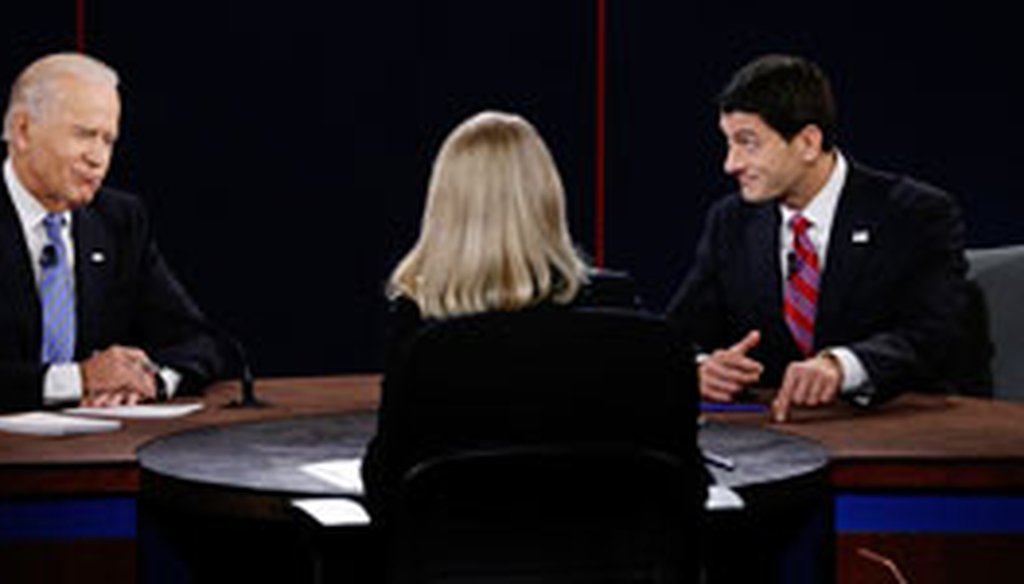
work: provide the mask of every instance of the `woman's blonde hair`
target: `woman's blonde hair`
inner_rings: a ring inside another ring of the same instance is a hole
[[[447,137],[434,163],[419,239],[392,273],[387,290],[390,297],[405,296],[416,302],[423,317],[440,318],[493,311],[512,311],[550,299],[559,303],[569,303],[586,280],[587,267],[573,248],[566,223],[563,185],[550,152],[532,125],[517,115],[498,112],[482,112],[463,122]]]

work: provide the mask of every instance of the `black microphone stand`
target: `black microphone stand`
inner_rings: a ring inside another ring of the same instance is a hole
[[[240,341],[210,321],[206,321],[216,333],[230,344],[233,350],[240,369],[239,376],[241,387],[240,399],[229,402],[223,407],[233,409],[244,409],[269,407],[269,403],[259,399],[255,396],[254,379],[246,352]]]

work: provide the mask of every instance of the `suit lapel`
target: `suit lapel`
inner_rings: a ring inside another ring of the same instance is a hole
[[[848,177],[839,200],[831,233],[829,237],[827,262],[822,277],[815,329],[816,346],[827,341],[832,332],[841,329],[843,311],[851,294],[856,294],[856,284],[862,276],[863,268],[872,248],[878,225],[867,177],[855,164],[851,163]]]
[[[26,340],[25,349],[35,359],[39,359],[41,344],[41,311],[35,279],[30,262],[30,257],[20,221],[5,184],[0,179],[0,274],[4,275],[0,280],[0,284],[5,290],[4,296],[10,299],[10,310],[13,318],[22,332],[18,337]]]
[[[782,291],[779,236],[781,216],[777,204],[766,204],[760,206],[756,211],[748,249],[753,260],[752,270],[754,278],[750,289],[758,291],[754,308],[760,313],[758,322],[771,323],[771,329],[761,333],[783,338],[793,344],[782,318]]]
[[[79,358],[88,357],[83,353],[98,346],[98,333],[101,329],[103,314],[100,309],[107,282],[105,277],[107,264],[111,259],[109,255],[109,241],[101,220],[90,206],[74,211],[73,232],[75,247],[75,267],[78,323],[76,350]]]

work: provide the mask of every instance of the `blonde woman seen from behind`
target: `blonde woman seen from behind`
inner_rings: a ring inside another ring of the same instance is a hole
[[[566,223],[563,185],[551,154],[533,126],[517,115],[485,111],[460,124],[446,139],[434,163],[419,240],[394,270],[389,285],[389,296],[412,299],[424,317],[439,318],[487,312],[516,310],[548,300],[563,304],[570,302],[587,279],[587,268],[573,248]]]
[[[446,138],[434,162],[418,241],[396,266],[386,288],[392,305],[377,435],[369,446],[363,469],[367,495],[375,521],[384,516],[404,473],[415,463],[438,453],[464,450],[485,443],[523,443],[523,428],[534,426],[543,416],[552,435],[532,434],[528,441],[559,440],[570,430],[550,421],[560,396],[550,393],[542,400],[530,394],[526,383],[512,383],[512,379],[555,378],[582,352],[574,343],[549,351],[540,360],[551,361],[545,371],[535,371],[537,360],[522,357],[521,346],[538,346],[537,336],[549,340],[564,332],[567,313],[582,307],[637,308],[633,282],[626,275],[590,269],[573,247],[566,220],[564,188],[553,158],[534,126],[518,115],[490,111],[477,114],[460,124]],[[446,324],[468,324],[475,332],[469,336],[439,332]],[[483,348],[496,331],[507,333],[498,352]],[[436,342],[426,351],[423,338],[440,334],[448,340],[439,351]],[[483,364],[493,360],[516,369],[507,375]],[[428,384],[419,377],[426,367],[443,371]],[[508,386],[487,381],[497,373]],[[471,351],[480,351],[479,359],[468,356]]]

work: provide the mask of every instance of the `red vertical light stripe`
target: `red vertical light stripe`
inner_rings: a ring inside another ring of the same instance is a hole
[[[597,0],[596,49],[596,113],[595,140],[596,144],[595,161],[595,225],[594,238],[595,262],[597,267],[604,267],[605,263],[605,169],[606,147],[606,20],[606,0]]]
[[[76,50],[81,53],[85,53],[85,0],[76,0],[76,31],[75,35],[76,43]]]

